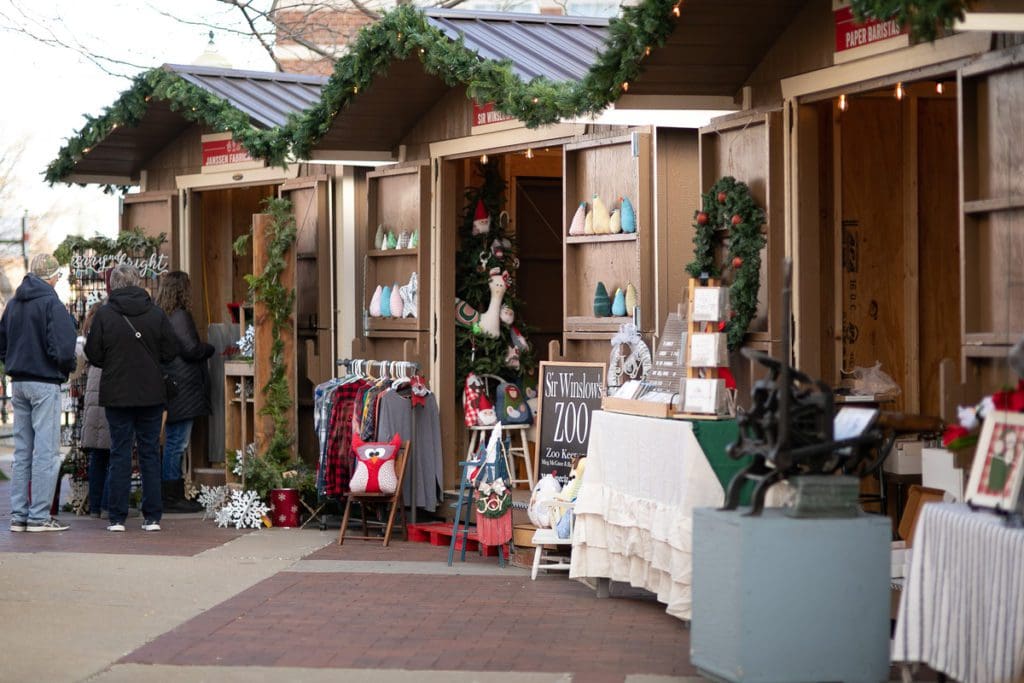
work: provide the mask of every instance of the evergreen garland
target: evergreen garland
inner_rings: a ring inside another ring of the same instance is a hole
[[[121,232],[114,238],[110,238],[97,234],[90,238],[77,235],[68,235],[54,251],[53,255],[61,265],[68,265],[75,253],[79,253],[91,250],[94,254],[102,256],[113,256],[123,251],[131,255],[139,254],[148,256],[158,251],[161,245],[166,242],[166,233],[161,232],[157,237],[150,237],[145,235],[141,227],[137,226]]]
[[[641,73],[643,61],[651,50],[662,46],[673,31],[682,0],[644,0],[637,5],[623,8],[622,15],[608,24],[606,45],[584,78],[577,82],[557,82],[541,77],[524,83],[514,72],[510,63],[483,58],[430,25],[423,13],[408,3],[383,14],[380,20],[363,28],[345,55],[338,60],[318,102],[303,113],[290,115],[288,124],[282,128],[262,129],[255,127],[247,114],[167,69],[157,68],[140,74],[118,100],[99,117],[87,117],[87,124],[71,138],[45,172],[45,179],[51,184],[66,180],[79,160],[119,126],[138,126],[153,96],[168,101],[171,109],[218,132],[229,131],[251,155],[278,166],[285,163],[291,153],[296,158],[309,158],[311,148],[328,132],[339,110],[350,103],[395,61],[418,56],[427,72],[440,77],[448,86],[466,85],[467,95],[481,102],[493,102],[499,111],[511,115],[532,128],[600,111],[617,100]],[[851,0],[858,21],[868,17],[895,18],[902,24],[909,24],[915,39],[934,40],[938,27],[949,29],[955,19],[962,19],[969,0]],[[123,189],[105,185],[105,190]]]
[[[851,5],[856,21],[861,22],[872,18],[884,20],[894,18],[900,26],[909,26],[911,35],[915,40],[934,41],[938,35],[939,29],[950,30],[955,20],[963,20],[965,11],[969,4],[969,0],[852,0]]]
[[[259,457],[245,459],[247,484],[250,479],[270,488],[279,488],[283,483],[282,473],[296,466],[292,448],[295,442],[295,435],[288,422],[288,414],[293,404],[292,392],[287,378],[282,333],[290,323],[294,311],[295,291],[282,285],[281,276],[287,265],[288,254],[296,240],[297,228],[289,199],[271,198],[265,200],[265,208],[272,218],[267,226],[265,235],[253,238],[265,238],[267,246],[267,261],[262,273],[245,275],[253,301],[265,305],[271,322],[270,375],[262,389],[265,403],[259,414],[272,417],[274,431]],[[235,244],[236,253],[245,254],[246,240],[239,239]],[[260,490],[262,496],[267,492]]]
[[[494,162],[487,164],[477,164],[477,172],[481,179],[480,185],[468,188],[465,194],[466,202],[459,231],[460,245],[456,262],[456,296],[466,302],[481,314],[488,308],[490,300],[489,270],[498,266],[513,277],[502,301],[515,311],[516,319],[513,325],[525,335],[527,331],[520,317],[522,303],[517,294],[515,283],[515,273],[518,262],[515,235],[506,233],[498,219],[504,205],[505,182]],[[456,327],[456,371],[460,386],[470,372],[496,375],[515,381],[535,368],[535,360],[531,349],[520,352],[520,369],[510,368],[505,362],[509,347],[513,346],[511,327],[502,323],[500,335],[495,339],[462,326]],[[491,220],[490,230],[487,234],[474,236],[472,229],[478,199],[482,199]],[[506,239],[511,246],[504,249],[503,258],[496,257],[491,248],[495,239]]]
[[[729,260],[734,272],[729,299],[732,315],[725,325],[729,350],[735,350],[742,346],[746,330],[757,311],[761,260],[760,253],[766,242],[760,230],[765,221],[764,213],[754,200],[746,184],[727,176],[717,181],[702,197],[702,209],[694,211],[694,260],[685,268],[692,277],[719,277],[722,271],[714,261],[715,231],[729,231]]]

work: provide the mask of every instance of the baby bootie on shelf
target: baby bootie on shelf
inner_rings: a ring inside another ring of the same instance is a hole
[[[619,209],[616,209],[612,211],[609,222],[609,232],[612,234],[618,234],[622,232],[621,221],[621,213]]]
[[[593,207],[593,223],[592,228],[594,234],[608,234],[610,219],[609,212],[602,200],[595,194],[592,201]]]
[[[372,317],[381,317],[381,311],[382,287],[378,284],[373,294],[369,306],[369,315]]]
[[[400,291],[400,286],[396,281],[392,287],[390,295],[390,303],[389,307],[391,316],[395,318],[403,318],[404,306]]]
[[[611,312],[613,316],[625,316],[627,311],[625,300],[625,296],[623,290],[620,288],[616,290],[613,303],[612,302]]]
[[[578,207],[571,221],[568,233],[571,236],[579,236],[584,234],[584,225],[586,218],[586,208],[587,206],[585,202],[581,202]]]
[[[623,233],[635,233],[637,230],[636,216],[634,208],[628,198],[624,197],[621,200],[621,225]]]
[[[607,317],[611,315],[611,302],[606,288],[603,282],[598,282],[595,290],[593,307],[594,317]]]

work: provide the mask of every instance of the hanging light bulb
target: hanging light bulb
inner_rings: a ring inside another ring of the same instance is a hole
[[[843,112],[847,111],[848,106],[846,94],[841,94],[839,97],[838,105],[839,111]]]
[[[489,160],[487,155],[486,153],[481,155],[480,159],[480,163],[483,164],[487,164]]]
[[[646,46],[645,49],[645,57],[650,56],[651,52],[651,48],[650,46]]]
[[[624,82],[623,82],[621,87],[623,92],[628,92],[629,88],[629,82],[628,81]]]
[[[533,159],[534,157],[534,153],[532,149],[533,148],[528,148],[525,153],[525,157],[528,159]]]
[[[673,6],[672,12],[675,17],[679,17],[681,12],[680,11],[681,0],[678,2]]]
[[[895,89],[895,96],[897,100],[902,100],[904,96],[904,90],[902,82],[898,82]]]
[[[943,94],[944,87],[942,81],[937,81],[936,84],[935,89],[937,94]]]

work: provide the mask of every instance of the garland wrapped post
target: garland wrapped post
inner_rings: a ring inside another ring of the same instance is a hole
[[[724,271],[715,263],[714,252],[717,231],[729,232],[729,265],[733,273],[729,299],[732,314],[725,327],[730,351],[741,347],[748,327],[757,310],[761,261],[760,253],[766,242],[760,230],[765,221],[765,214],[753,198],[746,184],[727,176],[717,181],[702,197],[702,208],[694,213],[694,260],[685,268],[692,277],[719,277]]]
[[[265,239],[267,260],[262,272],[245,276],[253,301],[265,305],[271,324],[271,345],[269,355],[270,374],[262,389],[265,403],[259,414],[271,417],[274,427],[273,433],[259,457],[244,459],[243,467],[247,482],[264,497],[270,489],[283,487],[285,472],[296,467],[293,447],[296,441],[293,427],[289,422],[289,412],[294,402],[287,375],[287,366],[284,355],[285,345],[282,333],[291,322],[295,300],[295,290],[282,285],[281,278],[287,264],[288,255],[296,240],[297,226],[291,211],[292,203],[286,199],[270,198],[265,201],[265,207],[271,218],[264,235],[253,237]],[[246,252],[249,235],[243,235],[234,244],[235,253],[242,254]]]

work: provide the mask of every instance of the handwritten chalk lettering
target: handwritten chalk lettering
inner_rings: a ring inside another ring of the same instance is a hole
[[[147,258],[133,258],[121,251],[114,255],[74,255],[71,260],[71,269],[76,270],[91,269],[98,272],[104,271],[117,265],[124,264],[131,265],[142,272],[151,271],[158,274],[168,271],[168,261],[166,255],[157,253],[152,254]]]

